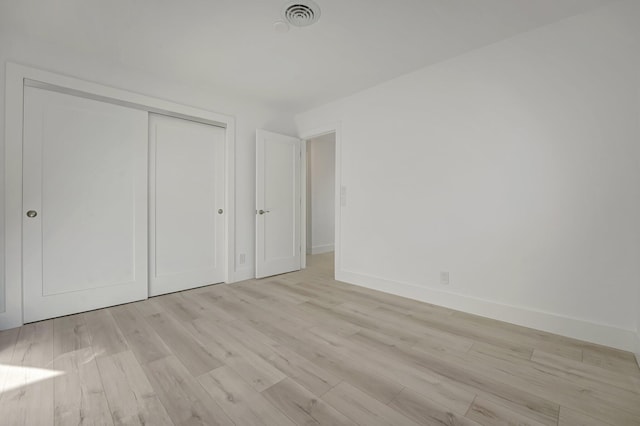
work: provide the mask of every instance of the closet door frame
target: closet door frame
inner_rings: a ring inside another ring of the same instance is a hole
[[[23,159],[23,124],[24,86],[37,87],[72,95],[125,106],[155,113],[181,118],[225,128],[225,270],[225,283],[234,283],[235,236],[235,119],[231,116],[187,106],[46,71],[13,63],[7,63],[6,70],[5,97],[5,192],[4,225],[5,237],[4,256],[0,256],[0,262],[4,262],[4,276],[0,276],[0,330],[17,327],[23,325],[22,266],[22,228],[23,204],[22,199]]]

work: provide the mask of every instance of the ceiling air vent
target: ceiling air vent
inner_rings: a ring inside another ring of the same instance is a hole
[[[310,0],[301,0],[287,3],[283,8],[282,14],[284,19],[293,26],[302,27],[308,26],[318,21],[320,17],[320,8],[316,3]]]

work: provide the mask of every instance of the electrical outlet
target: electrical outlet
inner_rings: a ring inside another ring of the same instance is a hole
[[[239,255],[239,264],[241,265],[245,264],[246,260],[246,254],[242,253],[240,254]]]
[[[440,272],[440,283],[443,285],[449,285],[450,281],[449,276],[449,272]]]

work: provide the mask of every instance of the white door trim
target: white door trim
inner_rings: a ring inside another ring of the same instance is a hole
[[[179,104],[46,71],[13,63],[7,63],[6,70],[5,94],[6,100],[5,121],[5,256],[0,261],[4,261],[4,283],[5,291],[4,304],[0,304],[0,330],[17,327],[23,324],[22,275],[22,189],[23,103],[25,82],[31,86],[37,85],[62,92],[138,108],[143,110],[170,115],[225,127],[225,212],[225,227],[226,267],[225,282],[234,282],[235,231],[235,117]]]
[[[331,133],[335,133],[335,183],[334,194],[335,216],[334,221],[335,225],[334,246],[334,271],[336,280],[339,273],[341,265],[341,244],[340,239],[341,231],[341,212],[343,207],[341,203],[341,189],[342,185],[341,168],[341,148],[342,144],[341,123],[338,122],[329,124],[302,133],[299,137],[302,141],[302,148],[304,151],[303,161],[301,161],[302,194],[301,217],[301,245],[302,249],[301,260],[301,269],[306,268],[306,247],[307,243],[306,238],[307,215],[306,202],[306,182],[307,168],[306,153],[308,140]]]
[[[301,195],[300,224],[300,248],[301,252],[300,257],[300,269],[306,269],[307,241],[307,190],[308,178],[307,174],[308,170],[307,143],[306,139],[301,138],[300,168],[301,180],[300,178],[301,186],[300,191]]]

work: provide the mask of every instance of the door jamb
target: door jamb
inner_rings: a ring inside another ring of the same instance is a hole
[[[342,186],[341,171],[341,149],[342,143],[341,136],[341,126],[339,122],[315,128],[310,131],[303,132],[299,137],[302,141],[302,147],[301,152],[304,152],[301,163],[301,225],[301,269],[306,269],[306,228],[307,224],[306,193],[307,159],[306,160],[307,144],[308,140],[331,133],[335,133],[335,172],[334,205],[335,210],[334,221],[335,230],[334,239],[334,277],[340,269],[341,263],[341,244],[340,239],[341,231],[341,210],[344,206],[342,204],[341,190]]]
[[[225,233],[226,261],[225,283],[234,282],[235,236],[235,123],[234,117],[155,98],[67,76],[13,63],[6,63],[5,107],[5,248],[3,260],[5,273],[0,279],[4,279],[4,297],[0,302],[0,330],[17,327],[23,324],[22,275],[22,196],[23,160],[22,156],[23,134],[23,101],[25,84],[43,87],[65,93],[113,103],[152,112],[184,118],[215,125],[225,128]]]

